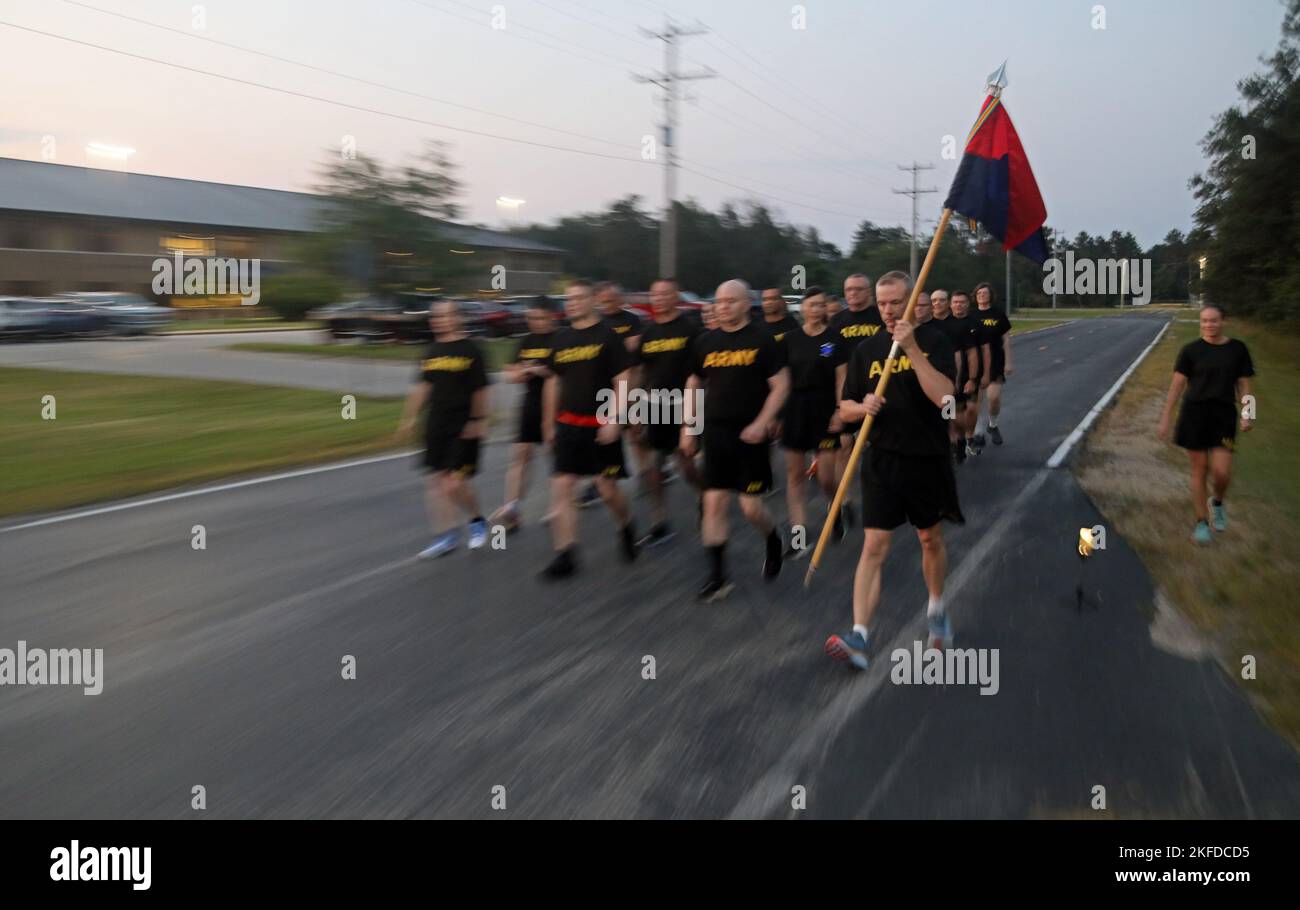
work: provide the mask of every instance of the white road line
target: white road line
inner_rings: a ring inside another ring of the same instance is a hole
[[[184,491],[138,500],[128,501],[66,514],[62,514],[0,528],[0,534],[59,523],[181,499],[199,496],[278,481],[410,457],[416,450],[405,450],[400,452],[367,458],[334,463]]]
[[[1058,468],[1064,461],[1073,447],[1084,435],[1096,419],[1122,387],[1126,381],[1161,339],[1171,324],[1167,321],[1150,344],[1145,348],[1060,445],[1048,460],[1047,468]]]
[[[828,752],[840,732],[885,684],[889,677],[890,663],[887,656],[895,649],[926,638],[927,625],[922,612],[882,648],[875,649],[878,656],[859,682],[852,683],[814,719],[759,781],[745,793],[728,815],[733,819],[771,817],[787,805],[791,789],[814,761]],[[950,574],[945,587],[945,599],[956,603],[984,568],[987,559],[1019,519],[1022,508],[1034,497],[1059,464],[1053,462],[1062,451],[1068,452],[1068,445],[1064,444],[1030,480]],[[1105,394],[1067,441],[1070,446],[1113,396],[1169,328],[1167,322],[1153,341],[1143,350],[1115,384]]]

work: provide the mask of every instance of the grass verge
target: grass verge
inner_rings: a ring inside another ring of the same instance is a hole
[[[1130,379],[1118,399],[1090,435],[1075,470],[1082,486],[1117,530],[1135,548],[1165,596],[1211,640],[1227,672],[1247,689],[1271,723],[1300,748],[1300,631],[1292,604],[1300,563],[1294,543],[1300,536],[1300,472],[1295,471],[1295,452],[1300,439],[1300,402],[1292,393],[1300,384],[1300,333],[1232,319],[1226,331],[1249,345],[1257,374],[1253,383],[1258,405],[1258,422],[1249,434],[1239,434],[1228,501],[1230,528],[1207,547],[1198,547],[1189,540],[1194,519],[1187,487],[1190,475],[1186,453],[1153,437],[1179,348],[1197,337],[1197,325],[1177,322]],[[1257,679],[1241,680],[1243,655],[1257,658]]]
[[[402,404],[399,399],[357,398],[355,419],[343,419],[340,394],[212,381],[0,368],[0,425],[6,429],[0,452],[0,516],[50,510],[123,497],[240,474],[350,457],[397,447],[393,437]],[[54,396],[55,419],[43,420],[44,396]]]

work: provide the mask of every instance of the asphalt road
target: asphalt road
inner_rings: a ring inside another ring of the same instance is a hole
[[[826,635],[847,629],[856,535],[830,552],[809,593],[801,587],[804,562],[793,563],[772,586],[759,580],[760,540],[739,527],[731,551],[739,589],[728,601],[702,608],[691,599],[705,569],[686,489],[672,486],[679,538],[627,568],[617,561],[609,518],[596,509],[582,513],[583,573],[553,587],[535,579],[550,550],[544,530],[532,525],[498,551],[462,552],[431,565],[411,558],[427,542],[418,477],[405,457],[22,528],[23,518],[0,524],[0,646],[103,647],[105,690],[95,697],[70,687],[0,686],[0,816],[7,817],[1088,817],[1098,785],[1112,814],[1124,816],[1297,817],[1300,813],[1300,761],[1168,610],[1158,610],[1151,580],[1117,533],[1085,567],[1089,606],[1076,610],[1077,529],[1102,521],[1067,471],[1043,467],[1053,450],[1157,333],[1159,319],[1130,317],[1076,323],[1021,337],[1001,423],[1007,441],[959,470],[966,526],[949,530],[950,592],[958,647],[999,649],[999,692],[980,696],[977,687],[893,685],[888,654],[922,636],[925,598],[914,535],[900,533],[887,563],[872,669],[857,676],[822,655]],[[478,486],[493,505],[501,495],[505,446],[491,446]],[[195,524],[206,526],[207,550],[190,548]],[[535,521],[545,506],[537,484],[527,515]],[[206,787],[207,809],[190,808],[195,785]],[[356,659],[356,680],[341,678],[344,655]],[[491,808],[497,786],[505,787],[506,809]]]

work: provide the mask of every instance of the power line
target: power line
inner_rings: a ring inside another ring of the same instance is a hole
[[[921,165],[914,161],[910,166],[899,165],[897,169],[912,172],[912,188],[894,189],[893,193],[911,196],[912,202],[912,216],[910,250],[910,273],[914,278],[917,274],[918,251],[917,246],[918,220],[918,199],[920,195],[938,192],[938,187],[920,188],[917,183],[917,178],[920,171],[935,169],[933,164]]]
[[[533,42],[565,54],[574,54],[574,51],[553,45],[519,32],[533,32],[544,36],[552,41],[556,41],[579,49],[577,56],[599,65],[624,69],[626,62],[620,58],[585,46],[533,26],[525,25],[516,25],[506,28],[496,28],[490,23],[420,0],[406,0],[409,2],[435,12],[453,16],[501,34],[510,35],[519,39]],[[444,0],[480,15],[487,15],[486,11],[460,0]],[[592,53],[605,57],[604,61],[590,57]]]
[[[591,141],[626,149],[627,144],[487,110],[413,91],[396,86],[344,73],[199,34],[84,3],[79,0],[60,0],[67,4],[209,43],[366,85],[445,105]]]
[[[645,163],[639,157],[623,156],[551,144],[437,122],[337,100],[164,60],[1,20],[0,25],[119,55],[282,94],[412,123],[539,148],[638,164]]]
[[[651,76],[633,75],[638,82],[654,84],[664,91],[663,146],[665,155],[664,172],[665,212],[660,231],[659,273],[662,278],[676,278],[676,216],[675,203],[677,159],[676,154],[676,114],[678,98],[678,86],[681,82],[710,78],[717,75],[711,71],[684,73],[677,69],[677,43],[680,38],[702,34],[702,30],[682,28],[667,20],[662,33],[643,29],[642,34],[663,41],[665,54],[664,70]]]

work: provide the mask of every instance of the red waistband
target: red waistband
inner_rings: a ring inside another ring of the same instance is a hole
[[[567,425],[583,427],[598,427],[602,425],[602,421],[596,415],[586,415],[565,411],[561,411],[557,414],[556,421]]]

